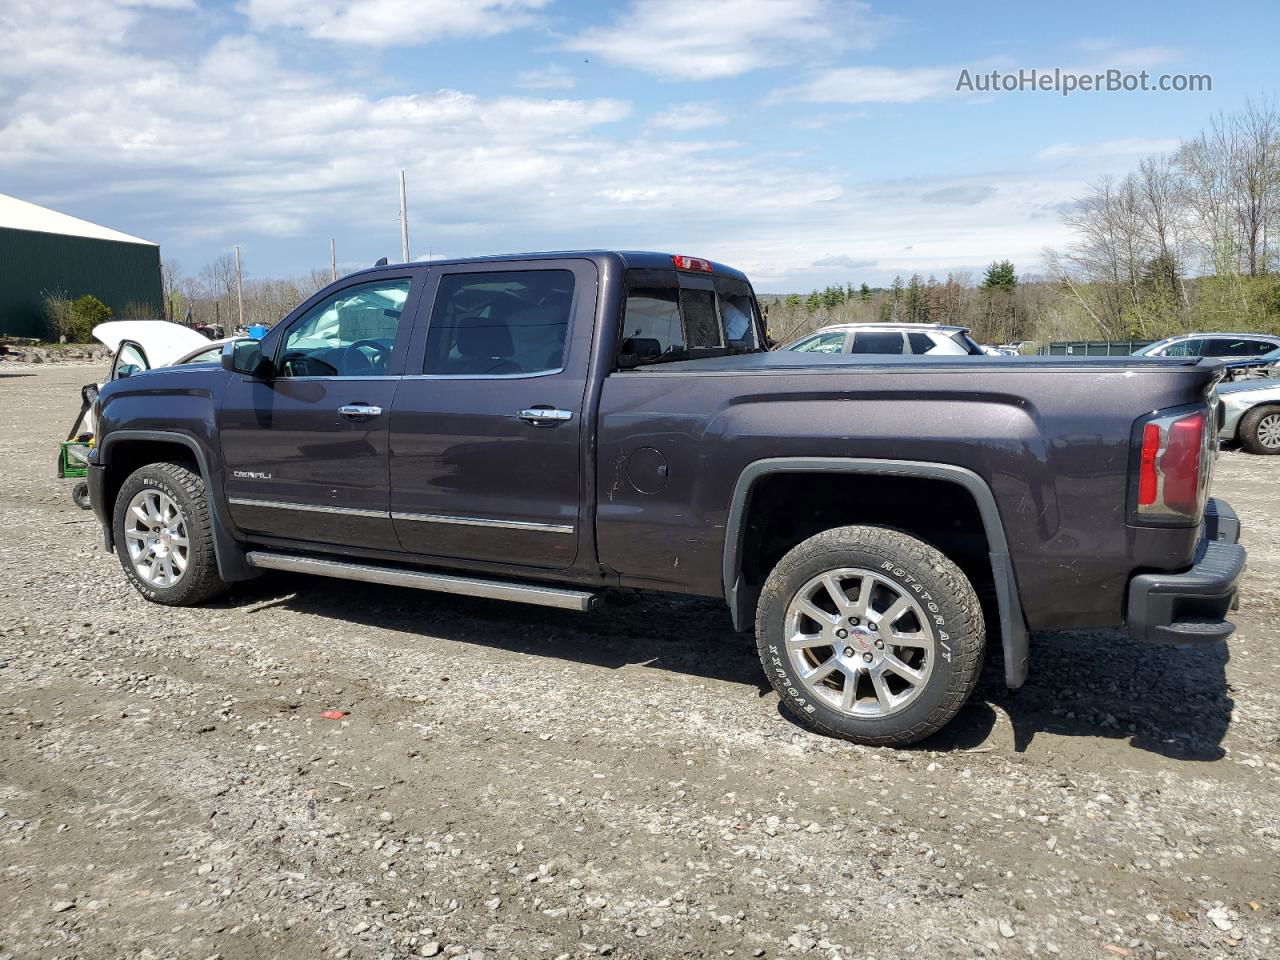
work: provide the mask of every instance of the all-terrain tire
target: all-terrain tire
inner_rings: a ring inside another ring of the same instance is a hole
[[[980,602],[969,580],[954,563],[934,547],[897,529],[860,525],[830,529],[801,542],[779,561],[764,584],[757,610],[756,629],[759,656],[766,673],[786,709],[804,725],[820,733],[870,745],[903,746],[922,740],[950,722],[971,694],[980,676],[985,646],[985,628]],[[916,600],[934,634],[932,669],[913,700],[883,717],[853,716],[808,690],[787,649],[787,609],[800,590],[827,572],[851,569],[873,571],[889,587]]]
[[[218,574],[211,519],[204,480],[198,472],[181,463],[159,462],[142,466],[125,480],[117,495],[113,512],[113,531],[117,554],[127,577],[133,585],[147,600],[164,605],[189,606],[198,604],[224,592],[230,587]],[[126,541],[126,517],[134,497],[147,490],[160,492],[170,499],[184,517],[187,534],[187,566],[175,583],[170,586],[151,584],[137,572]]]
[[[1275,439],[1277,435],[1275,431],[1280,430],[1280,407],[1267,406],[1251,410],[1242,417],[1238,429],[1238,436],[1243,447],[1251,453],[1262,455],[1280,455],[1280,443]]]

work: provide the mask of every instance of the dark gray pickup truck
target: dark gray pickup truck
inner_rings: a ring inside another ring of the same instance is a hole
[[[1244,562],[1235,515],[1208,494],[1215,451],[1217,365],[1194,358],[845,357],[769,351],[759,306],[744,274],[704,259],[648,253],[577,252],[382,266],[345,277],[302,304],[262,340],[227,343],[220,363],[153,369],[104,386],[95,405],[98,432],[89,470],[92,503],[130,581],[150,601],[193,605],[260,571],[277,569],[587,611],[609,587],[724,597],[737,629],[755,629],[762,666],[786,707],[813,729],[871,744],[910,744],[945,726],[973,690],[987,650],[1002,655],[1007,684],[1020,686],[1028,669],[1028,630],[1124,626],[1138,641],[1221,642]]]

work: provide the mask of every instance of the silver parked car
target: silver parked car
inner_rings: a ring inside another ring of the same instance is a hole
[[[1133,355],[1164,356],[1197,356],[1227,360],[1237,360],[1254,358],[1280,348],[1280,337],[1272,335],[1247,333],[1199,333],[1173,336],[1135,350]]]
[[[830,325],[779,348],[785,350],[830,354],[876,354],[983,355],[987,352],[970,337],[967,327],[936,324],[912,323],[850,323]]]
[[[1221,425],[1218,435],[1223,442],[1237,442],[1245,449],[1256,454],[1280,454],[1280,379],[1247,379],[1221,385],[1216,389],[1221,402]]]

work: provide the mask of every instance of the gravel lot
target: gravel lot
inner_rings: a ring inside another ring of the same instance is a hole
[[[1215,487],[1240,513],[1251,555],[1237,631],[1226,650],[1144,649],[1109,631],[1036,636],[1029,685],[1014,694],[987,683],[949,730],[911,751],[862,748],[808,734],[780,714],[746,637],[734,635],[720,604],[651,597],[582,615],[385,588],[272,575],[200,610],[149,606],[128,586],[90,516],[71,505],[68,484],[51,477],[57,447],[98,367],[0,368],[0,957],[258,958],[541,957],[1280,957],[1280,643],[1280,541],[1276,536],[1278,462],[1231,452],[1220,458]]]

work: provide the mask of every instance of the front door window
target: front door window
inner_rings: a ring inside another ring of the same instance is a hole
[[[319,303],[292,325],[285,338],[276,367],[280,377],[379,377],[388,375],[394,347],[410,287],[408,278],[368,283],[346,288]]]

